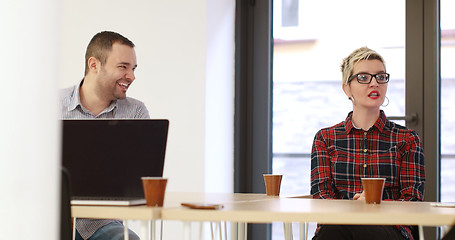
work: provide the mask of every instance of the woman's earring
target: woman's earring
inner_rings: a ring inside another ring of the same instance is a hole
[[[387,104],[384,105],[384,103],[380,106],[385,107],[389,105],[389,100],[387,96],[385,96],[386,101],[387,99]]]

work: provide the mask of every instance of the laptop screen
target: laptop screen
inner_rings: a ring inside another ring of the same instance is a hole
[[[62,120],[62,164],[69,172],[73,197],[144,197],[142,187],[141,176],[147,176],[161,177],[163,172],[169,121],[168,120],[144,119],[115,120],[101,119],[99,120]]]

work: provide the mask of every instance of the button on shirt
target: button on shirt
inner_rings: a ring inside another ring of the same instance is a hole
[[[150,118],[147,108],[141,101],[129,97],[112,102],[109,106],[96,116],[87,109],[83,107],[80,101],[79,89],[83,82],[82,80],[80,83],[72,87],[61,90],[59,102],[60,106],[60,115],[61,119],[94,119],[98,118],[100,119],[104,118],[127,119],[137,119]],[[83,239],[88,239],[100,228],[112,222],[122,222],[118,220],[98,219],[76,219],[76,229]]]
[[[334,126],[320,130],[316,135],[313,144],[311,156],[311,192],[313,198],[324,199],[352,199],[356,193],[361,193],[363,190],[361,182],[361,177],[379,177],[386,178],[383,196],[383,200],[423,201],[425,174],[423,149],[421,141],[416,132],[388,120],[381,109],[380,116],[373,126],[367,131],[354,127],[352,120],[352,112],[348,114],[346,120]],[[399,226],[400,231],[406,239],[412,239],[409,227]]]

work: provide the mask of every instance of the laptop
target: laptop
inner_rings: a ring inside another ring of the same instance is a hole
[[[132,119],[124,120],[103,119],[93,120],[62,120],[62,165],[69,173],[72,192],[71,205],[103,205],[122,206],[139,205],[146,204],[142,187],[141,176],[162,177],[163,171],[168,133],[169,121],[164,119]]]

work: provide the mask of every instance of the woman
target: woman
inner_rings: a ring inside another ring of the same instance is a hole
[[[353,105],[353,111],[349,113],[345,121],[331,127],[322,129],[316,134],[313,144],[311,158],[311,193],[315,199],[341,199],[364,200],[364,196],[361,181],[361,177],[379,177],[386,178],[383,196],[383,200],[410,201],[423,201],[425,174],[423,148],[419,137],[415,131],[389,121],[380,107],[383,103],[386,96],[389,78],[383,58],[376,52],[365,47],[356,50],[343,60],[341,67],[342,75],[342,88]],[[414,239],[412,235],[414,229],[410,226],[350,226],[320,225],[316,231],[314,240],[333,239]]]

